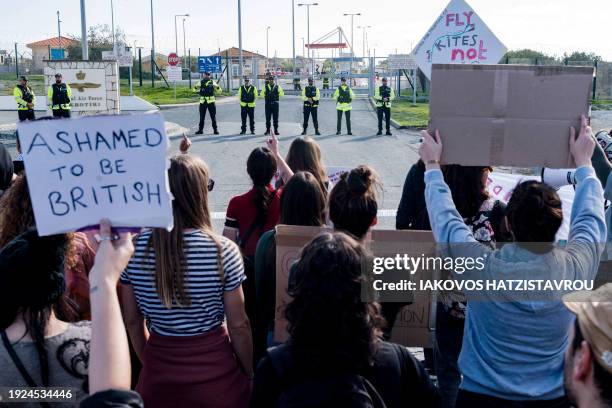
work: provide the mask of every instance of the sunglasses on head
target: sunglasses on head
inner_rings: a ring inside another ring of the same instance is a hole
[[[212,179],[209,179],[207,187],[209,192],[213,190],[215,183],[216,182]]]

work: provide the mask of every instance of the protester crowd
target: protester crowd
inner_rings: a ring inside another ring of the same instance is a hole
[[[527,407],[612,407],[612,283],[589,293],[568,293],[562,301],[518,300],[471,302],[461,293],[451,293],[437,303],[433,370],[427,370],[405,347],[389,341],[389,333],[401,304],[362,302],[362,261],[368,257],[369,232],[376,224],[381,183],[375,169],[363,164],[342,175],[334,185],[327,178],[320,146],[308,136],[294,139],[284,159],[274,134],[265,146],[255,148],[246,160],[246,170],[253,184],[250,190],[229,200],[223,235],[213,231],[208,200],[215,183],[205,162],[189,153],[189,139],[182,140],[179,153],[171,157],[168,178],[172,196],[173,230],[144,229],[137,234],[114,231],[107,219],[101,219],[99,231],[38,237],[25,172],[16,171],[6,149],[0,143],[0,327],[3,345],[0,349],[0,387],[66,387],[74,390],[76,401],[52,406],[117,407]],[[558,193],[544,182],[528,181],[518,184],[508,204],[491,198],[485,185],[491,168],[440,164],[444,135],[424,131],[419,160],[408,172],[396,220],[397,229],[431,230],[436,242],[468,244],[487,254],[484,276],[542,274],[570,280],[595,278],[611,224],[604,208],[604,196],[612,196],[611,167],[583,117],[581,129],[570,131],[570,151],[576,165],[576,195],[571,217],[569,239],[563,248],[552,245],[563,218]],[[290,268],[288,293],[292,299],[284,309],[289,340],[281,345],[274,342],[276,302],[276,225],[318,227],[323,231],[302,248],[299,258]],[[528,243],[544,244],[534,249]]]

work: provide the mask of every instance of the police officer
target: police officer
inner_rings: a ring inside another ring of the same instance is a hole
[[[17,104],[17,109],[19,121],[31,120],[35,120],[34,107],[35,102],[36,98],[34,93],[28,84],[28,80],[26,76],[21,76],[20,79],[19,84],[15,86],[13,91],[13,95]]]
[[[395,93],[393,89],[388,86],[388,82],[386,77],[383,77],[382,82],[382,86],[376,88],[374,97],[376,104],[377,108],[378,122],[378,130],[377,135],[382,135],[382,126],[383,116],[384,114],[386,125],[386,135],[393,135],[390,131],[390,117],[391,103],[395,98]]]
[[[307,129],[309,116],[312,115],[312,119],[315,130],[315,135],[320,135],[318,127],[318,116],[317,118],[318,110],[318,105],[320,98],[320,91],[314,84],[314,80],[312,77],[308,79],[308,86],[304,87],[302,91],[302,99],[304,103],[303,110],[303,118],[304,118],[302,135],[307,135]]]
[[[274,131],[275,135],[279,135],[278,129],[279,107],[279,99],[285,95],[283,89],[274,83],[274,77],[270,76],[266,79],[266,83],[260,95],[265,98],[266,135],[271,135],[271,118],[273,121]]]
[[[255,134],[254,110],[256,103],[256,99],[258,96],[258,91],[256,87],[250,84],[250,79],[247,77],[244,78],[244,84],[239,88],[238,93],[241,109],[241,119],[242,123],[240,135],[246,134],[246,123],[247,115],[249,118],[249,122],[251,134]]]
[[[337,111],[337,131],[336,135],[341,135],[341,128],[342,114],[345,113],[346,120],[347,134],[352,136],[351,128],[350,113],[352,109],[352,101],[355,97],[354,93],[351,88],[347,85],[345,77],[341,77],[341,84],[335,91],[333,97],[337,103],[336,107]]]
[[[48,103],[53,113],[53,117],[58,117],[71,118],[71,105],[72,91],[69,85],[63,82],[62,81],[62,73],[55,73],[55,83],[49,86],[47,94],[48,99]]]
[[[210,76],[210,72],[204,72],[204,77],[196,87],[196,89],[199,87],[200,102],[199,107],[199,122],[198,131],[194,134],[203,134],[204,123],[207,109],[209,113],[212,123],[213,130],[215,135],[219,134],[217,127],[216,114],[215,95],[219,95],[221,92],[220,86],[213,81]]]

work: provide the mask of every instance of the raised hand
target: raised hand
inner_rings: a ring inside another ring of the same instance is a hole
[[[591,166],[591,158],[594,151],[596,142],[593,136],[591,128],[588,124],[587,119],[583,114],[581,117],[581,123],[580,132],[576,138],[576,129],[573,127],[570,128],[569,148],[575,163],[576,167],[587,166]]]

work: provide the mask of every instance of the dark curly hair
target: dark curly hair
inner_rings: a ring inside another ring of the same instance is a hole
[[[442,167],[445,181],[448,185],[458,212],[464,218],[468,218],[476,216],[482,205],[490,196],[487,189],[486,181],[483,183],[483,176],[485,172],[492,172],[492,168],[487,166],[474,166],[446,165]]]
[[[14,323],[19,316],[23,318],[26,328],[26,332],[32,339],[38,354],[42,382],[41,386],[49,386],[49,370],[48,357],[45,345],[45,333],[52,311],[57,312],[66,307],[64,295],[65,290],[64,269],[64,259],[68,238],[66,234],[43,237],[39,237],[35,229],[30,229],[13,240],[0,250],[0,330],[4,330]]]
[[[553,243],[557,232],[561,225],[563,220],[561,201],[555,189],[544,183],[534,180],[522,182],[516,186],[506,208],[506,216],[516,242],[523,243]],[[544,252],[550,249],[550,245],[538,246],[529,245],[534,252]]]
[[[334,225],[335,229],[344,231],[351,234],[359,240],[364,237],[374,222],[378,211],[377,193],[380,188],[378,176],[374,170],[368,166],[364,165],[360,165],[349,172],[343,174],[338,182],[331,191],[329,198],[329,212],[330,218]]]
[[[323,233],[315,238],[303,248],[301,255],[292,272],[289,294],[294,298],[285,309],[290,337],[289,343],[297,365],[301,370],[318,372],[325,371],[351,371],[363,368],[371,364],[381,338],[384,321],[378,304],[361,302],[361,289],[362,283],[361,266],[367,254],[365,249],[354,239],[343,233]]]

